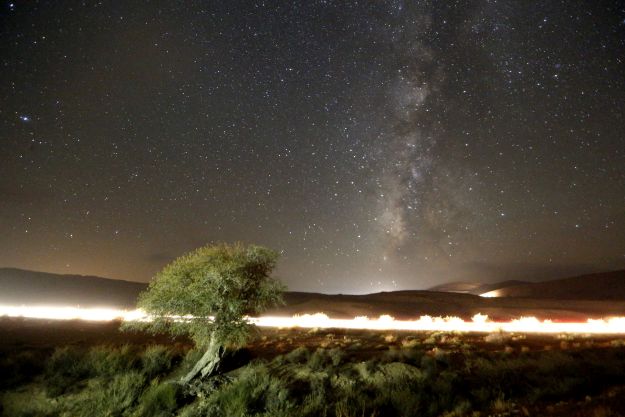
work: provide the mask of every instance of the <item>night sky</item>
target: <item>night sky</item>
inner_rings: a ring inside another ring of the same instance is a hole
[[[0,266],[146,281],[174,257],[208,242],[241,241],[263,244],[283,252],[277,275],[293,290],[359,293],[398,289],[419,289],[454,280],[543,279],[625,267],[625,8],[620,1],[281,1],[193,1],[39,2],[0,2]]]

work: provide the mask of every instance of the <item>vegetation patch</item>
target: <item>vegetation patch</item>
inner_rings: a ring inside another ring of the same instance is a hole
[[[3,416],[128,416],[132,417],[165,416],[322,416],[331,417],[408,416],[443,417],[505,415],[568,416],[578,408],[600,415],[624,415],[625,411],[615,398],[625,393],[620,387],[625,387],[625,348],[613,338],[606,339],[568,338],[566,348],[562,347],[562,337],[542,337],[509,338],[504,345],[485,340],[485,335],[457,335],[424,333],[400,334],[386,343],[383,335],[360,332],[327,333],[290,330],[265,330],[261,336],[247,345],[245,355],[224,354],[221,374],[196,380],[192,389],[180,383],[180,377],[186,374],[203,354],[202,350],[176,344],[67,346],[50,349],[23,349],[3,355],[1,365],[13,372],[1,375],[0,405]],[[345,346],[321,347],[320,340],[348,341]],[[459,339],[459,343],[448,343],[451,337]]]

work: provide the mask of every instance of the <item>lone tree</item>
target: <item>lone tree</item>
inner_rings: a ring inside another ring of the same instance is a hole
[[[272,307],[283,303],[282,294],[285,286],[269,276],[275,267],[278,253],[263,246],[236,244],[222,244],[204,246],[178,258],[156,275],[146,291],[139,295],[138,306],[153,318],[150,322],[127,324],[126,328],[139,328],[156,333],[168,333],[174,336],[189,335],[200,349],[204,349],[205,353],[189,373],[182,378],[181,383],[187,384],[199,374],[204,377],[215,373],[225,350],[226,346],[240,346],[248,340],[253,326],[246,320],[246,316],[254,316]]]

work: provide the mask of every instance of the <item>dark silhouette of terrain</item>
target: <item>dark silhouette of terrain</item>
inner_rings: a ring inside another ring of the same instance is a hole
[[[590,274],[573,277],[533,283],[523,283],[516,285],[508,285],[494,288],[490,291],[496,291],[493,295],[499,297],[521,297],[530,298],[570,300],[625,300],[625,270]]]
[[[284,293],[285,306],[266,312],[275,315],[311,314],[321,312],[336,318],[352,318],[356,316],[366,316],[374,318],[386,313],[398,319],[413,319],[422,315],[471,317],[480,312],[494,319],[503,320],[525,316],[535,316],[542,319],[567,320],[580,320],[625,314],[625,270],[536,283],[505,282],[485,285],[479,290],[497,290],[497,297],[487,298],[469,293],[437,291],[398,291],[359,295],[328,294],[293,292]],[[133,309],[139,291],[146,288],[148,284],[77,275],[61,275],[8,268],[0,268],[0,303],[12,305],[79,305],[83,307],[101,306]],[[458,289],[458,285],[438,286],[442,289]]]
[[[64,275],[11,268],[0,268],[0,303],[12,305],[78,305],[86,307],[109,307],[130,308],[134,306],[138,294],[148,286],[144,283],[132,282],[91,276],[73,275]]]
[[[534,316],[540,318],[567,321],[584,321],[588,318],[600,318],[608,316],[625,316],[625,298],[620,300],[587,300],[509,297],[487,298],[471,294],[467,294],[427,291],[396,291],[362,295],[334,295],[290,292],[285,294],[286,306],[270,311],[266,314],[289,315],[322,312],[334,318],[352,318],[356,316],[365,316],[376,318],[384,313],[399,319],[410,320],[424,315],[437,316],[457,316],[467,319],[478,313],[485,314],[496,320],[507,320],[527,316]]]
[[[527,284],[529,282],[516,280],[511,280],[507,281],[503,281],[494,283],[468,282],[453,282],[435,286],[428,289],[430,291],[446,292],[461,293],[479,295],[498,289],[503,288]]]

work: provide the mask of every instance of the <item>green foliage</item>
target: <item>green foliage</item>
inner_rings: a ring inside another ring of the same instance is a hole
[[[146,380],[141,373],[136,371],[131,371],[115,375],[111,378],[94,378],[89,380],[87,386],[76,394],[70,397],[65,400],[65,405],[71,416],[81,417],[104,416],[122,416],[135,402],[140,395]]]
[[[190,349],[183,358],[181,364],[175,372],[175,374],[180,375],[188,373],[198,361],[203,356],[204,352],[198,349]]]
[[[330,365],[331,361],[326,349],[319,348],[308,358],[307,366],[314,371],[321,371]]]
[[[402,347],[390,346],[389,347],[387,352],[385,352],[382,359],[387,362],[402,362],[414,364],[419,364],[423,355],[423,350],[418,348],[410,347],[404,347],[402,344]]]
[[[171,383],[158,383],[156,380],[145,392],[140,399],[139,407],[134,417],[150,417],[169,416],[175,411],[178,405],[178,401],[181,395],[180,389],[181,389],[180,385]]]
[[[289,399],[289,391],[283,379],[271,374],[267,366],[262,363],[256,363],[246,367],[236,380],[219,390],[202,402],[196,411],[198,416],[214,417],[231,416],[242,416],[291,417],[294,412],[294,405]]]
[[[202,247],[173,261],[157,274],[147,290],[139,295],[138,306],[154,317],[152,322],[126,324],[123,328],[138,328],[158,332],[168,332],[174,336],[184,334],[190,335],[198,345],[206,346],[212,337],[221,345],[230,344],[239,345],[248,339],[251,327],[244,317],[258,314],[267,309],[283,302],[281,296],[284,287],[277,281],[269,276],[275,267],[278,253],[261,246],[236,244],[231,245],[220,244]],[[179,321],[171,317],[193,315],[193,320]]]
[[[63,347],[56,349],[47,363],[45,370],[45,386],[50,396],[57,396],[76,386],[79,381],[87,377],[91,372],[89,363],[85,360],[86,354],[84,350],[73,347]]]
[[[328,353],[331,362],[334,367],[339,366],[344,360],[345,356],[344,352],[340,349],[338,348],[332,348]]]
[[[44,390],[17,390],[0,394],[0,410],[3,417],[54,417],[58,415],[57,407],[54,401],[46,396]]]
[[[87,351],[76,347],[64,347],[56,349],[47,363],[45,371],[45,380],[49,395],[55,396],[73,390],[78,382],[89,377],[109,377],[137,368],[139,363],[138,352],[128,345],[117,347],[103,345],[93,347]]]
[[[166,346],[160,345],[154,345],[147,347],[140,357],[142,369],[147,378],[151,379],[158,375],[163,374],[171,370],[172,364],[173,356],[170,350]]]
[[[308,361],[310,357],[310,353],[307,348],[302,346],[297,348],[285,355],[286,360],[291,363],[303,363]]]
[[[197,380],[199,397],[194,398],[179,385],[162,381],[191,366],[203,352],[191,349],[180,362],[178,350],[160,345],[146,348],[102,346],[89,349],[69,348],[57,349],[50,357],[43,372],[26,383],[0,395],[0,414],[11,417],[50,416],[126,416],[130,417],[281,416],[313,417],[384,416],[456,417],[478,415],[519,415],[521,405],[530,409],[546,404],[592,397],[609,387],[625,385],[625,351],[620,348],[604,348],[534,352],[473,351],[469,356],[463,350],[428,348],[418,344],[408,349],[399,349],[395,360],[380,350],[367,353],[336,349],[317,349],[312,351],[303,346],[271,361],[256,361],[223,375],[220,384]],[[403,350],[419,352],[419,360],[402,355]],[[35,354],[33,360],[40,361]]]
[[[129,345],[124,345],[120,347],[102,346],[96,346],[89,350],[87,357],[87,365],[90,369],[90,374],[94,376],[110,376],[136,368],[138,364],[138,352]]]
[[[97,378],[104,380],[133,371],[141,373],[148,380],[160,375],[167,373],[171,370],[173,357],[172,351],[164,346],[150,346],[142,351],[128,345],[116,346],[100,345],[87,350],[75,347],[67,347],[57,348],[47,362],[44,373],[44,385],[49,396],[54,397],[74,392],[81,387],[81,381]]]
[[[414,394],[423,388],[426,377],[418,368],[402,363],[379,364],[373,361],[340,364],[345,357],[336,350],[317,349],[313,354],[303,347],[294,350],[285,357],[278,357],[269,364],[257,363],[247,366],[231,383],[214,392],[210,397],[201,399],[193,406],[186,409],[182,415],[189,417],[196,416],[251,416],[296,415],[304,417],[325,416],[371,416],[375,415],[412,416],[419,410],[425,410],[421,405],[424,397]]]

